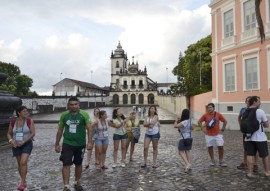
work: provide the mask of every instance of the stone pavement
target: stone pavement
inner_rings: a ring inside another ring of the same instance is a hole
[[[82,175],[81,182],[86,191],[107,191],[111,190],[120,191],[138,191],[145,190],[149,191],[160,190],[196,190],[201,191],[208,190],[215,191],[248,190],[263,191],[270,190],[270,179],[265,178],[263,174],[262,161],[259,162],[259,171],[255,174],[255,178],[251,180],[246,178],[246,171],[236,169],[242,158],[242,136],[240,132],[236,131],[224,131],[225,143],[225,161],[229,167],[208,167],[209,159],[202,132],[198,131],[193,132],[194,140],[193,148],[192,152],[193,156],[193,165],[190,174],[185,174],[179,155],[178,157],[177,146],[179,136],[178,132],[170,125],[161,125],[161,137],[159,145],[158,164],[158,169],[151,169],[152,149],[149,149],[148,168],[144,169],[139,168],[143,158],[143,135],[136,146],[134,156],[135,162],[128,162],[125,168],[117,167],[115,170],[111,168],[113,144],[112,139],[112,127],[110,130],[110,141],[106,160],[109,170],[95,170],[92,156],[92,164],[89,170],[84,171]],[[54,152],[54,144],[57,128],[57,124],[47,124],[36,124],[36,134],[33,151],[29,161],[27,180],[28,182],[28,190],[33,191],[61,191],[63,187],[61,171],[61,163],[59,160],[59,154]],[[16,161],[12,156],[10,148],[0,149],[0,172],[1,176],[0,181],[0,191],[11,191],[16,190],[19,182],[19,178]],[[72,167],[70,183],[74,182],[74,167]],[[129,152],[126,157],[129,158]],[[118,155],[120,159],[120,151]]]

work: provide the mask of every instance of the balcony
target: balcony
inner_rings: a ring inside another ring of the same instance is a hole
[[[236,36],[229,36],[231,37],[224,38],[222,41],[222,47],[230,46],[235,45],[236,41],[235,38],[236,40]]]
[[[128,85],[122,85],[122,89],[128,89]]]
[[[130,89],[136,89],[136,85],[130,85]]]
[[[144,85],[141,84],[139,85],[138,86],[139,89],[144,89]]]
[[[257,27],[253,28],[252,28],[241,33],[241,41],[242,43],[245,42],[252,40],[254,40],[258,38],[258,31]]]

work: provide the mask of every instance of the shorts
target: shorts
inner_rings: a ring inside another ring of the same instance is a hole
[[[13,156],[15,157],[20,156],[24,153],[27,154],[29,154],[30,155],[32,151],[33,147],[33,141],[30,141],[26,143],[20,147],[15,147],[17,148],[12,147]]]
[[[73,146],[63,143],[62,147],[61,156],[60,154],[60,159],[63,163],[63,166],[71,166],[73,164],[77,165],[81,165],[82,163],[85,151],[85,146]]]
[[[127,133],[123,135],[114,134],[113,136],[113,140],[116,140],[127,139],[128,137]]]
[[[145,134],[145,138],[150,138],[151,140],[154,139],[160,139],[160,134],[158,131],[158,133],[153,135]]]
[[[104,139],[95,139],[95,142],[96,146],[104,145],[108,145],[109,143],[109,142],[108,138]]]
[[[189,146],[185,146],[184,144],[184,140],[182,139],[179,140],[178,149],[180,151],[187,151],[192,149],[192,144]]]
[[[224,144],[223,135],[221,134],[220,134],[213,136],[205,135],[206,143],[207,147],[218,146],[224,146]]]
[[[247,150],[246,151],[248,156],[256,156],[256,152],[258,151],[260,157],[263,158],[267,157],[268,155],[268,146],[267,141],[262,142],[250,141],[246,141],[246,146]]]

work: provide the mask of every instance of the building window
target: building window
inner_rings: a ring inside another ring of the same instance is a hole
[[[119,68],[119,61],[116,61],[116,68]]]
[[[227,38],[234,35],[234,28],[233,24],[234,26],[233,19],[233,11],[232,9],[224,13],[224,37]]]
[[[227,63],[229,64],[225,64],[225,91],[235,91],[235,70],[234,63]]]
[[[258,79],[257,62],[257,58],[249,58],[251,59],[246,59],[245,62],[245,74],[246,88],[247,90],[258,89]]]
[[[255,0],[250,0],[246,1],[243,5],[244,9],[244,31],[249,30],[256,27],[256,23],[255,6]]]
[[[233,111],[233,106],[227,106],[227,111]]]

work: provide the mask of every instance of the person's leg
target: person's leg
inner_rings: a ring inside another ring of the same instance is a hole
[[[92,143],[93,146],[91,147],[94,148],[95,146],[95,165],[98,165],[99,163],[98,156],[97,158],[98,152],[96,148],[95,142],[94,140]]]
[[[151,139],[147,137],[145,137],[144,142],[144,165],[148,164],[147,163],[148,152],[150,141],[151,143]]]
[[[126,153],[127,147],[126,149],[127,139],[121,139],[121,148],[122,158],[122,162],[124,162],[126,158]]]
[[[103,161],[102,160],[103,156],[101,155],[103,155],[102,146],[101,144],[96,144],[95,148],[97,153],[97,158],[96,158],[99,162],[98,166],[97,164],[96,167],[98,169],[100,169],[103,165]]]
[[[64,166],[63,165],[62,174],[64,185],[69,185],[70,170],[70,166]]]
[[[102,147],[102,157],[101,158],[102,162],[102,166],[100,167],[106,168],[105,164],[106,154],[108,146],[108,144],[103,144]]]
[[[115,165],[117,162],[117,154],[119,146],[119,144],[120,140],[114,140],[114,145],[113,158]]]
[[[130,151],[130,161],[133,161],[133,156],[135,145],[136,144],[132,142],[131,144]]]
[[[21,166],[20,168],[21,155],[17,156],[16,156],[18,168],[18,171],[21,178],[22,180]]]
[[[247,174],[250,178],[252,175],[253,161],[254,156],[249,156],[248,154],[247,158],[248,170],[248,174]]]
[[[125,155],[126,157],[127,153],[131,140],[129,137],[126,139],[126,145]]]
[[[82,165],[75,165],[75,181],[78,182],[80,181],[82,172]]]
[[[179,151],[179,154],[182,159],[183,160],[185,164],[185,169],[189,163],[188,158],[187,160],[187,156],[184,150],[183,151]]]
[[[187,150],[185,151],[186,157],[190,165],[193,163],[190,161],[192,161],[191,157],[191,153],[190,150]]]
[[[265,172],[265,176],[270,176],[269,167],[268,160],[269,162],[269,157],[267,156],[263,158],[262,157]]]
[[[157,159],[158,149],[158,145],[159,139],[152,139],[153,151],[153,166],[156,166],[157,164]]]
[[[210,158],[212,162],[215,162],[214,157],[213,146],[209,146],[211,147],[208,147],[208,151]]]
[[[20,161],[20,172],[21,180],[21,184],[26,185],[26,180],[27,168],[27,164],[29,156],[29,154],[25,153],[24,152],[21,156]]]
[[[224,150],[223,146],[218,146],[219,160],[220,163],[224,162],[223,161]]]

